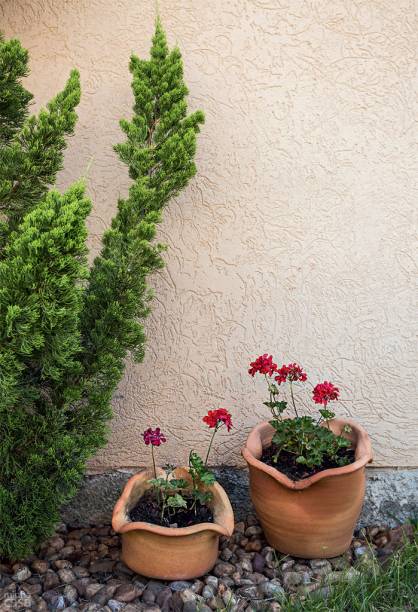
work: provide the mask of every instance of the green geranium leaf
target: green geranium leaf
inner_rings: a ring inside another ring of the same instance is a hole
[[[180,489],[184,489],[188,487],[189,486],[189,482],[185,479],[172,479],[169,481],[172,488]]]
[[[148,480],[148,483],[157,488],[167,488],[170,486],[168,481],[166,479],[162,478],[155,478],[157,479],[152,479]]]
[[[325,408],[324,409],[320,409],[319,411],[321,415],[325,420],[329,420],[334,418],[335,417],[335,413]]]
[[[203,484],[208,486],[214,484],[214,483],[216,480],[216,479],[213,473],[208,471],[202,474],[200,479]]]
[[[177,508],[187,508],[187,503],[185,499],[179,494],[177,493],[178,494],[168,497],[166,502],[167,506]]]

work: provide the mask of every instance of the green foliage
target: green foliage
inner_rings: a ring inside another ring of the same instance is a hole
[[[272,441],[279,449],[274,458],[276,462],[279,460],[280,454],[283,451],[293,454],[297,463],[305,465],[309,468],[321,467],[327,459],[340,466],[347,465],[351,461],[341,451],[350,447],[352,443],[342,435],[335,435],[329,427],[328,421],[334,418],[335,414],[326,407],[319,409],[320,417],[316,419],[310,416],[299,416],[297,410],[291,382],[289,382],[292,404],[295,414],[294,419],[282,418],[288,406],[287,401],[277,399],[281,391],[276,384],[268,382],[269,401],[262,403],[269,408],[273,417],[270,423],[274,428],[275,432]],[[347,425],[344,432],[349,433],[351,429]]]
[[[152,486],[160,506],[160,514],[161,522],[167,521],[169,524],[171,518],[173,515],[172,509],[188,508],[187,499],[179,492],[186,489],[187,489],[189,485],[188,481],[184,479],[177,479],[172,477],[172,468],[167,466],[165,479],[161,477],[151,479],[148,481]]]
[[[67,426],[69,406],[65,396],[66,381],[81,369],[77,357],[80,350],[79,316],[82,305],[82,291],[78,281],[86,277],[85,220],[90,210],[90,202],[84,197],[82,185],[74,185],[64,196],[53,190],[25,217],[17,231],[11,233],[0,267],[0,414],[1,443],[0,448],[0,538],[1,554],[19,559],[50,533],[52,525],[58,520],[60,503],[73,493],[83,467],[83,448],[80,439],[72,436]]]
[[[174,508],[187,508],[187,502],[184,498],[183,496],[178,493],[175,493],[175,494],[167,498],[167,506]]]
[[[272,440],[280,449],[276,456],[276,462],[282,450],[286,451],[295,455],[297,463],[303,464],[309,467],[314,467],[323,465],[325,459],[329,459],[341,466],[345,465],[350,462],[347,457],[339,455],[339,450],[350,447],[350,441],[342,436],[337,436],[329,429],[320,425],[315,419],[309,416],[302,416],[291,419],[274,419],[270,421],[275,430],[275,432]]]
[[[24,215],[37,205],[48,190],[49,186],[55,182],[58,171],[62,169],[64,151],[66,144],[65,137],[73,133],[77,117],[75,109],[80,99],[79,73],[73,69],[64,89],[37,115],[27,118],[7,143],[7,146],[0,146],[0,210],[7,216],[7,223],[4,223],[0,235],[0,248],[5,245],[9,233],[18,227]]]
[[[173,471],[171,467],[166,468],[166,477],[153,478],[148,481],[152,486],[161,510],[161,522],[165,522],[170,523],[173,516],[173,510],[178,511],[184,510],[197,512],[197,504],[206,505],[212,500],[213,494],[207,488],[215,483],[216,480],[214,474],[208,469],[200,456],[192,450],[189,455],[189,473],[191,478],[191,482],[185,479],[178,479],[173,476]]]
[[[121,126],[127,137],[126,142],[115,147],[122,161],[128,165],[130,175],[134,182],[130,189],[128,198],[119,201],[117,214],[103,239],[103,252],[94,262],[90,276],[90,282],[85,294],[81,323],[83,342],[83,394],[89,401],[80,406],[74,426],[89,430],[92,441],[92,450],[104,441],[101,425],[109,416],[109,402],[123,371],[125,358],[129,352],[138,362],[143,359],[145,340],[142,321],[149,314],[149,302],[152,296],[146,281],[148,275],[163,266],[161,255],[163,247],[152,242],[164,206],[170,198],[180,192],[197,171],[193,160],[196,149],[196,135],[203,120],[203,114],[200,110],[187,116],[186,89],[184,82],[181,56],[177,47],[169,52],[162,26],[157,22],[149,61],[132,56],[129,68],[133,76],[134,114],[132,121],[121,120]]]
[[[59,507],[74,494],[88,458],[107,440],[107,421],[111,416],[111,399],[123,372],[126,357],[143,358],[145,338],[142,321],[149,313],[151,293],[147,285],[147,275],[162,267],[162,246],[153,242],[164,205],[187,184],[196,171],[193,160],[202,112],[187,115],[186,88],[183,81],[181,56],[177,48],[169,53],[162,28],[158,22],[149,61],[131,58],[135,104],[133,120],[120,122],[128,140],[115,148],[134,179],[127,198],[119,201],[117,213],[103,239],[103,249],[88,273],[86,261],[86,220],[91,208],[82,184],[76,184],[63,195],[49,190],[62,166],[66,137],[74,131],[80,88],[78,72],[73,71],[65,87],[37,116],[28,117],[28,104],[32,96],[19,83],[27,72],[27,53],[17,41],[0,42],[0,395],[0,555],[18,559],[33,550],[52,530],[59,517]]]
[[[278,417],[286,410],[287,406],[287,402],[285,401],[270,401],[266,402],[262,403],[269,408],[275,418]]]
[[[213,485],[216,481],[214,474],[207,468],[206,464],[196,452],[192,451],[189,454],[189,470],[192,480],[192,490],[191,494],[194,500],[193,507],[195,507],[197,501],[206,506],[211,501],[213,496],[211,492],[206,490],[206,487]]]
[[[32,94],[25,89],[21,84],[21,79],[27,75],[28,71],[28,54],[26,50],[21,47],[19,41],[15,40],[4,41],[0,34],[0,143],[3,145],[9,141],[21,126],[27,115],[28,111],[28,105],[32,98]]]
[[[189,472],[192,478],[194,489],[202,485],[212,485],[215,481],[215,476],[207,467],[200,456],[195,452],[191,451],[189,455]]]

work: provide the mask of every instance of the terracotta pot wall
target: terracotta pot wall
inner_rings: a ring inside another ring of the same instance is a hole
[[[364,497],[365,487],[365,467],[372,458],[371,446],[367,433],[351,420],[352,432],[351,436],[356,447],[355,462],[347,466],[325,470],[300,481],[292,481],[277,470],[259,461],[262,446],[269,445],[273,429],[267,422],[261,424],[252,431],[243,450],[243,454],[249,465],[251,497],[269,543],[281,552],[304,558],[316,558],[337,556],[349,547],[357,519],[360,513]],[[336,433],[340,433],[344,424],[343,420],[336,420],[330,424]]]
[[[168,528],[144,522],[131,522],[128,517],[129,513],[143,494],[150,486],[148,481],[154,475],[148,470],[133,476],[127,483],[113,511],[112,525],[114,530],[122,535],[122,558],[129,567],[138,573],[149,577],[170,580],[188,579],[200,576],[211,570],[215,563],[218,555],[219,536],[231,537],[234,526],[234,515],[227,495],[218,482],[208,488],[212,493],[211,506],[214,518],[213,523],[200,523],[186,528]],[[190,479],[187,469],[177,468],[175,478]],[[158,476],[164,476],[164,472],[159,470]]]

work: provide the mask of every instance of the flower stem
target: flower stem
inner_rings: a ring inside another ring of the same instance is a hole
[[[330,425],[329,424],[329,420],[327,419],[325,419],[327,428],[331,431]],[[326,410],[327,408],[327,402],[325,400],[324,404]]]
[[[297,418],[299,417],[296,406],[294,396],[293,390],[292,381],[289,381],[290,389],[291,396],[292,402],[295,412]]]
[[[152,444],[151,446],[152,462],[153,464],[154,478],[157,479],[157,475],[155,459],[154,451],[154,447]]]
[[[218,425],[217,424],[212,435],[207,452],[204,465],[207,467],[207,464],[212,446],[214,439],[218,429]]]

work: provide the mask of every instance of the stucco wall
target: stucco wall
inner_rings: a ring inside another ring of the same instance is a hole
[[[246,374],[249,357],[271,350],[281,360],[300,360],[314,382],[326,378],[338,383],[345,401],[339,408],[365,425],[372,436],[378,466],[417,466],[418,438],[415,339],[417,319],[413,301],[414,259],[418,186],[418,20],[413,1],[293,0],[159,0],[159,9],[171,44],[178,42],[183,54],[191,108],[204,108],[207,120],[199,141],[197,178],[166,212],[159,238],[169,245],[166,270],[154,278],[156,297],[151,318],[147,321],[148,347],[145,363],[129,367],[114,402],[115,414],[109,446],[92,462],[95,468],[136,466],[148,461],[139,433],[147,426],[159,424],[170,438],[160,458],[183,462],[191,445],[198,449],[205,438],[200,419],[208,408],[224,406],[232,410],[236,427],[231,435],[218,438],[218,463],[236,464],[246,431],[267,413],[262,405],[264,387]],[[129,115],[132,101],[127,67],[130,51],[147,56],[153,28],[155,2],[135,0],[3,0],[0,4],[1,27],[7,36],[18,36],[31,53],[31,75],[27,84],[36,96],[36,109],[63,85],[72,66],[80,68],[83,90],[76,133],[70,144],[59,186],[64,187],[88,169],[89,190],[94,202],[90,246],[96,249],[115,209],[117,197],[125,194],[129,183],[126,170],[116,159],[111,145],[121,140],[118,119]]]

